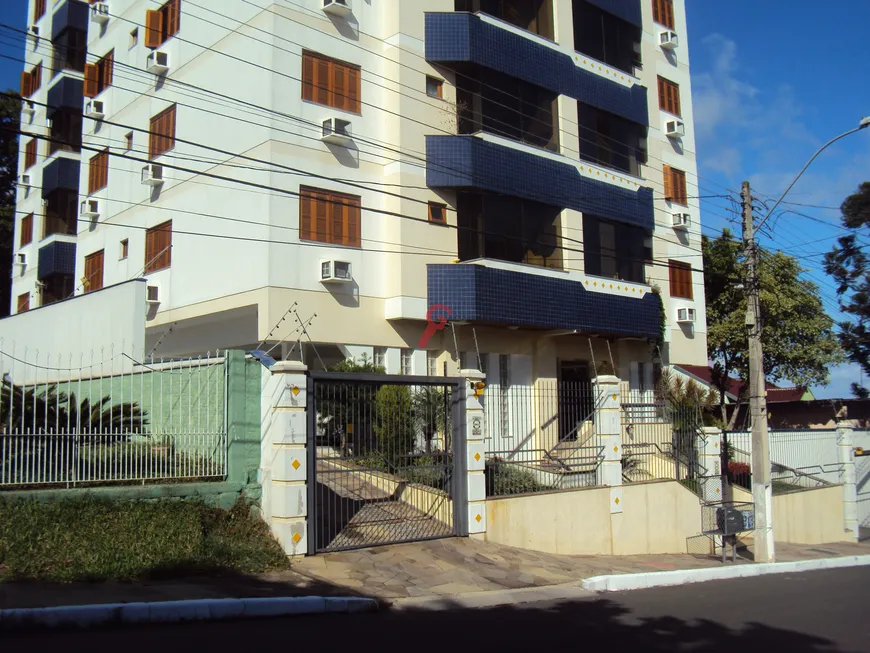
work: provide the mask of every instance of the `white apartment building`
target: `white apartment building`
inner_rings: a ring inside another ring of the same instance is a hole
[[[620,377],[643,389],[651,384],[653,363],[707,363],[699,200],[684,0],[113,0],[97,2],[29,0],[30,31],[22,89],[29,101],[21,129],[49,140],[22,138],[12,311],[17,313],[142,277],[148,282],[147,349],[161,356],[187,355],[217,348],[274,349],[273,354],[298,357],[297,339],[310,366],[365,354],[392,372],[450,374],[478,346],[491,384],[528,384],[540,379],[583,380],[611,361]],[[452,322],[419,348],[431,306]],[[657,349],[662,320],[655,286],[664,305],[664,346]]]

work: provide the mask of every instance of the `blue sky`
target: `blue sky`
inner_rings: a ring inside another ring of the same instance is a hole
[[[803,0],[686,0],[687,7],[700,173],[700,195],[715,195],[739,188],[741,180],[750,179],[757,194],[776,198],[821,143],[857,124],[862,115],[870,115],[870,87],[868,83],[870,0],[827,0],[824,4]],[[833,144],[813,165],[786,199],[791,202],[835,207],[863,181],[870,180],[870,129]],[[829,250],[839,233],[839,211],[790,205],[786,206],[810,217],[785,214],[772,223],[773,240],[764,243],[802,257],[801,262],[809,268],[808,277],[820,286],[825,305],[832,315],[838,309],[833,284],[821,269],[819,253]],[[728,218],[736,218],[729,200],[712,198],[700,200],[707,233],[729,225]],[[829,387],[815,390],[818,397],[848,396],[850,382],[861,380],[857,366],[849,365],[834,369]],[[25,27],[27,0],[3,0],[2,22]],[[20,63],[0,58],[0,87],[18,87]],[[9,46],[7,37],[0,39],[0,53],[20,57],[22,48]]]

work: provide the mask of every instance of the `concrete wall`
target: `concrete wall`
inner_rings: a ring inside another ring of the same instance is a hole
[[[501,544],[551,553],[575,555],[617,555],[685,553],[687,549],[686,539],[698,535],[701,530],[701,511],[697,496],[675,481],[665,481],[622,486],[621,491],[620,512],[611,515],[611,488],[596,488],[487,500],[487,540]]]
[[[849,541],[845,536],[844,526],[843,493],[841,485],[811,489],[773,496],[774,535],[775,541],[799,544],[817,544],[844,541]],[[733,497],[735,502],[752,502],[752,494],[740,488],[733,487]]]
[[[0,374],[11,373],[16,383],[54,380],[79,374],[79,367],[99,364],[94,374],[110,374],[131,371],[135,361],[143,361],[145,357],[145,281],[138,279],[98,291],[8,317],[0,321]],[[33,365],[57,369],[77,368],[67,373],[59,372],[47,379],[45,370],[38,370]]]

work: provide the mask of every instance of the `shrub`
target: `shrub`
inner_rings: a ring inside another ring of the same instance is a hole
[[[503,496],[536,492],[552,489],[548,486],[539,482],[533,473],[518,467],[511,463],[497,458],[487,460],[485,467],[486,496]]]

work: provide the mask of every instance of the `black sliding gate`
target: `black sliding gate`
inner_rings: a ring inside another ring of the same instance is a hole
[[[308,379],[309,517],[309,553],[334,551],[466,534],[466,453],[464,424],[465,388],[463,379],[372,374],[311,372]]]

